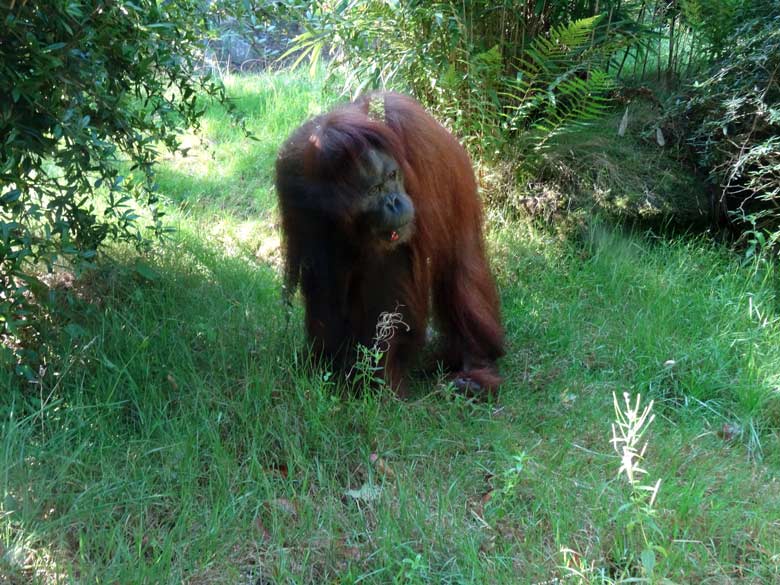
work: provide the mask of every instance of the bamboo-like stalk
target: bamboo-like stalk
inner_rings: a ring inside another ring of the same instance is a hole
[[[667,84],[671,85],[674,75],[674,70],[675,26],[677,16],[676,14],[672,14],[669,26],[669,54],[667,66]]]
[[[631,46],[627,46],[623,56],[623,58],[616,74],[616,78],[619,78],[621,74],[626,61],[632,47]],[[638,15],[637,20],[637,24],[641,25],[647,5],[646,0],[642,0],[642,3]],[[641,48],[640,49],[640,44],[637,44],[636,51],[636,55],[634,63],[634,76],[636,72],[636,63],[638,62]]]
[[[645,50],[643,63],[642,70],[641,80],[644,81],[645,77],[648,58],[650,53],[649,48]],[[662,0],[656,0],[655,6],[653,10],[653,19],[657,15],[659,11],[659,7]],[[659,53],[659,60],[660,58],[660,51]],[[660,33],[660,27],[659,30]]]
[[[661,65],[662,55],[662,47],[664,38],[663,34],[663,30],[665,22],[665,10],[663,14],[659,20],[658,37],[658,50],[656,68],[657,77],[657,81],[660,82],[661,81],[662,69]]]
[[[610,4],[610,8],[608,18],[605,35],[606,38],[609,38],[609,36],[613,15],[615,10],[615,6]],[[605,72],[609,72],[611,61],[611,55],[606,61],[605,68]],[[620,4],[620,0],[618,0],[617,5],[618,11]]]

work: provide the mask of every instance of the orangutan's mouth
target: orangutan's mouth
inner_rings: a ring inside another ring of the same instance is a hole
[[[409,241],[414,231],[414,221],[409,221],[409,222],[382,233],[381,238],[388,244],[392,246],[404,243]]]

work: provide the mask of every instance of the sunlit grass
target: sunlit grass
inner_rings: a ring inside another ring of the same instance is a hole
[[[579,574],[572,582],[603,583],[628,575],[642,579],[642,552],[621,509],[631,499],[612,446],[613,394],[632,393],[654,400],[656,419],[647,434],[646,483],[663,485],[653,504],[661,534],[654,572],[678,583],[774,582],[780,575],[780,494],[777,490],[780,354],[774,269],[760,260],[747,263],[702,238],[661,239],[618,231],[594,220],[569,240],[493,209],[489,229],[491,255],[501,294],[510,351],[501,363],[506,382],[497,404],[473,404],[421,376],[407,402],[377,390],[350,397],[328,373],[307,368],[299,301],[289,313],[282,301],[272,175],[276,148],[296,125],[335,99],[323,81],[279,74],[229,80],[229,86],[258,141],[246,140],[220,110],[210,110],[203,135],[208,151],[194,141],[193,159],[166,159],[158,177],[177,234],[144,258],[154,273],[138,274],[133,251],[113,250],[117,263],[80,278],[46,377],[39,386],[21,385],[4,374],[0,414],[0,581],[56,583],[533,583]]]

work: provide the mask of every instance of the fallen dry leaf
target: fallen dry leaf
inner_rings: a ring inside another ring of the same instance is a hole
[[[395,474],[391,467],[387,463],[384,459],[380,458],[375,452],[370,455],[370,460],[371,462],[379,473],[389,479],[394,479]]]
[[[361,560],[363,555],[358,547],[353,545],[348,544],[345,539],[342,538],[340,542],[337,545],[337,549],[341,556],[345,558],[353,561],[357,561]]]
[[[269,531],[265,526],[260,517],[256,517],[255,523],[257,530],[261,533],[263,541],[270,541],[271,535]]]
[[[284,498],[275,498],[277,499],[268,500],[266,503],[269,508],[274,508],[288,514],[294,518],[297,518],[298,514],[297,508],[294,502],[288,499]]]
[[[737,423],[724,423],[722,427],[718,433],[717,432],[718,436],[727,441],[731,441],[738,438],[742,435],[742,427]]]
[[[286,464],[282,463],[278,464],[272,464],[266,468],[269,473],[273,474],[277,474],[283,478],[283,479],[287,479],[288,475],[288,468]]]

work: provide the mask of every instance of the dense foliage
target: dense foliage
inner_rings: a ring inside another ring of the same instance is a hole
[[[728,212],[736,211],[753,226],[774,222],[778,185],[777,111],[778,5],[776,1],[730,0],[659,2],[644,0],[557,3],[515,0],[498,2],[441,0],[436,2],[344,0],[336,3],[316,0],[286,3],[299,6],[305,28],[293,47],[314,62],[329,48],[332,66],[346,78],[345,89],[353,94],[384,86],[411,92],[459,134],[478,157],[512,159],[520,166],[520,175],[531,182],[562,160],[549,149],[564,148],[575,160],[582,156],[582,144],[575,148],[562,136],[581,129],[609,110],[609,100],[617,96],[625,107],[619,134],[623,136],[629,118],[636,129],[636,100],[653,113],[645,127],[634,132],[648,136],[651,146],[679,154],[667,144],[660,123],[663,98],[699,75],[702,79],[692,90],[674,98],[678,136],[695,150],[698,162],[720,191],[717,200]],[[656,194],[641,186],[624,198],[640,201],[639,211],[649,208],[653,216],[699,222],[710,213],[699,194],[676,189]],[[619,156],[601,166],[619,168],[622,173],[640,175],[645,163],[633,169],[622,168],[625,161]],[[593,192],[590,197],[625,199],[607,184],[603,196]],[[614,141],[613,131],[605,126],[597,142]],[[588,137],[580,133],[576,138],[587,144]]]
[[[0,351],[8,352],[9,340],[28,325],[25,308],[30,289],[40,294],[45,287],[31,275],[30,267],[43,262],[50,269],[61,261],[89,262],[99,245],[107,238],[142,243],[148,230],[161,234],[164,230],[155,192],[154,166],[160,149],[180,150],[178,136],[183,127],[196,127],[205,109],[198,96],[206,94],[228,103],[221,84],[206,76],[193,75],[200,56],[199,46],[208,30],[207,17],[220,7],[194,0],[161,3],[154,0],[104,2],[96,0],[9,1],[0,4],[0,120],[0,334]]]
[[[611,55],[633,42],[633,24],[616,18],[617,12],[608,6],[600,13],[597,2],[574,2],[564,8],[554,3],[505,1],[500,3],[479,1],[461,2],[449,1],[432,2],[339,2],[335,6],[323,1],[305,2],[305,32],[296,39],[294,49],[316,62],[326,47],[331,50],[331,65],[344,73],[346,90],[354,95],[373,88],[390,87],[410,92],[461,135],[471,140],[471,148],[480,155],[491,154],[507,142],[505,137],[520,130],[537,129],[547,138],[567,127],[592,118],[603,109],[603,97],[612,84],[604,71]]]
[[[739,14],[740,26],[732,31],[725,43],[732,49],[715,64],[707,74],[693,84],[678,100],[678,105],[671,110],[670,123],[681,141],[689,145],[696,161],[709,176],[715,193],[716,201],[725,217],[742,228],[752,227],[751,233],[761,239],[764,231],[769,230],[770,244],[780,240],[780,82],[780,1],[746,2]]]

